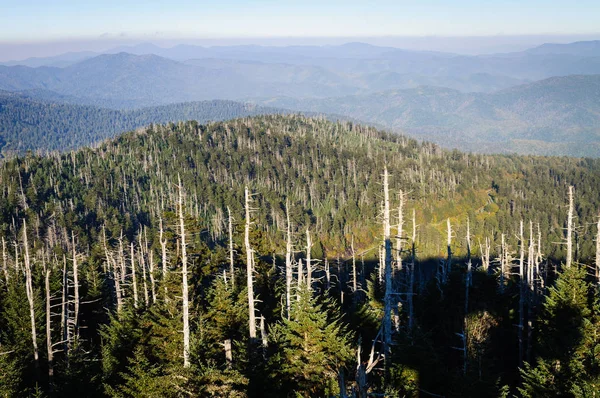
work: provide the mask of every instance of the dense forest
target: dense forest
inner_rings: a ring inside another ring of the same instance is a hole
[[[184,122],[155,125],[125,134],[96,146],[66,153],[16,157],[0,164],[0,235],[2,246],[0,285],[0,393],[4,396],[178,397],[183,396],[247,397],[491,397],[592,396],[599,392],[600,270],[599,213],[600,160],[586,159],[466,154],[351,123],[292,115],[270,115],[205,124]]]
[[[281,110],[236,102],[219,100],[182,103],[131,110],[116,110],[87,105],[70,104],[68,98],[35,98],[41,93],[16,93],[0,91],[0,155],[7,156],[24,153],[29,150],[38,151],[70,150],[95,143],[104,139],[111,138],[119,133],[148,125],[152,123],[163,123],[179,120],[196,120],[203,122],[263,114],[284,113]]]

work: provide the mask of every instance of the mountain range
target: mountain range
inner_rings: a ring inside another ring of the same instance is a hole
[[[456,147],[479,152],[489,152],[558,155],[587,156],[597,157],[600,153],[600,75],[556,77],[491,93],[463,93],[452,89],[436,87],[420,87],[415,89],[386,91],[374,94],[322,99],[305,99],[279,98],[263,101],[262,105],[327,113],[350,114],[356,118],[406,132],[410,135],[435,142],[448,147]]]
[[[114,112],[125,111],[124,119],[131,120],[131,112],[144,108],[143,115],[162,115],[148,108],[188,102],[220,100],[248,102],[290,111],[306,111],[339,115],[388,127],[446,146],[476,151],[585,156],[599,156],[600,94],[598,81],[600,74],[600,40],[567,44],[546,44],[523,52],[472,56],[436,52],[412,51],[354,43],[337,46],[302,46],[280,47],[254,46],[206,47],[185,45],[163,48],[148,44],[113,49],[104,54],[85,52],[9,63],[0,67],[0,89],[14,94],[9,105],[5,92],[0,116],[4,121],[0,134],[6,142],[5,149],[61,149],[85,142],[80,140],[59,144],[27,138],[24,134],[36,130],[38,134],[51,125],[54,130],[45,133],[48,137],[68,135],[73,125],[81,132],[84,127],[76,113],[105,115],[108,120],[122,119]],[[115,123],[105,131],[106,123],[94,121],[89,126],[101,126],[102,133],[95,127],[88,137],[105,137],[116,133],[119,128],[136,128],[140,123]],[[168,117],[133,117],[140,122],[162,122],[193,114],[169,110]],[[46,115],[55,121],[66,113],[74,116],[59,123],[45,123],[38,115]],[[27,102],[14,121],[17,99]],[[21,120],[38,120],[39,124],[23,129]],[[249,106],[238,103],[239,110]],[[198,119],[207,120],[200,111]]]

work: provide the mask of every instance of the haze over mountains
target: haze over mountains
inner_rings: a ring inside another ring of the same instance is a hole
[[[546,44],[523,52],[473,56],[434,52],[407,51],[395,48],[353,43],[337,46],[301,46],[279,47],[253,46],[207,47],[182,45],[164,49],[150,44],[117,48],[103,55],[89,52],[6,63],[0,67],[0,89],[20,93],[32,101],[93,106],[120,110],[193,101],[226,100],[250,102],[293,110],[335,113],[397,129],[446,146],[476,151],[598,156],[600,107],[600,40],[567,44]],[[1,136],[14,136],[14,131],[3,130]]]

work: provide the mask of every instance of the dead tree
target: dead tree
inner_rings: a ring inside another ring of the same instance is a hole
[[[468,356],[467,333],[467,319],[469,307],[469,296],[470,288],[472,284],[472,274],[471,251],[470,221],[467,217],[466,246],[467,244],[467,270],[465,280],[465,301],[464,308],[463,329],[462,333],[463,347],[463,374],[466,375],[468,362],[467,360]]]
[[[167,249],[167,240],[164,236],[163,221],[160,217],[159,224],[159,242],[161,247],[162,275],[162,281],[164,285],[164,298],[166,302],[168,299],[168,288],[166,282],[168,272]]]
[[[291,289],[293,276],[292,259],[292,249],[291,227],[289,213],[289,199],[286,199],[286,261],[286,302],[287,316],[288,320],[290,319],[291,307]]]
[[[501,239],[500,256],[499,260],[500,262],[499,285],[499,290],[502,294],[504,292],[505,284],[508,279],[509,273],[510,272],[508,264],[509,255],[508,252],[508,248],[505,237],[505,233],[501,233]]]
[[[385,360],[386,364],[386,372],[390,364],[390,359],[392,340],[392,301],[393,297],[392,272],[392,253],[391,238],[390,215],[389,184],[389,177],[387,167],[385,167],[383,176],[384,198],[383,229],[384,244],[385,280],[384,312],[383,327]]]
[[[416,214],[415,209],[413,209],[412,216],[412,233],[411,262],[409,271],[410,273],[409,278],[407,299],[409,315],[408,316],[408,326],[409,330],[412,330],[414,322],[413,309],[414,279],[415,274],[416,258],[416,234],[417,229],[416,220]]]
[[[154,274],[154,251],[150,249],[147,237],[147,228],[144,228],[144,240],[148,263],[148,271],[150,282],[150,290],[152,298],[152,303],[156,303],[156,290]]]
[[[73,268],[73,273],[74,295],[74,313],[73,317],[74,333],[74,337],[77,338],[79,337],[79,309],[80,305],[79,288],[79,268],[77,258],[75,239],[74,233],[72,231],[72,246]]]
[[[183,350],[184,366],[186,368],[190,367],[190,338],[189,315],[188,279],[187,258],[187,250],[185,226],[185,222],[183,210],[183,188],[180,177],[178,175],[178,191],[179,193],[178,206],[181,248],[182,254],[182,296],[183,318],[183,334],[184,346]]]
[[[126,282],[127,268],[125,259],[125,255],[123,241],[123,232],[122,229],[120,234],[119,241],[119,249],[120,281],[123,284],[127,283]]]
[[[401,272],[403,267],[402,264],[402,243],[403,229],[404,217],[403,213],[404,201],[404,195],[402,190],[400,190],[399,195],[398,218],[397,232],[396,241],[396,266],[397,270]]]
[[[233,220],[230,208],[231,207],[227,206],[228,216],[228,223],[229,253],[230,270],[230,274],[232,289],[235,289],[235,276],[234,259],[233,236]]]
[[[536,275],[534,271],[535,253],[535,246],[533,232],[533,222],[530,220],[529,233],[529,242],[527,266],[527,307],[527,336],[526,359],[529,363],[531,360],[532,339],[533,333],[533,308],[535,297],[535,281]]]
[[[115,260],[114,262],[109,252],[106,234],[105,226],[103,226],[103,245],[105,253],[105,259],[108,264],[107,268],[112,274],[112,278],[114,286],[117,303],[117,314],[121,313],[122,309],[122,298],[120,284],[120,279],[118,273],[118,268]],[[110,267],[112,263],[113,267]]]
[[[142,239],[142,231],[139,232],[138,238],[139,248],[138,252],[139,256],[139,261],[142,271],[142,283],[144,298],[145,306],[148,307],[149,305],[149,295],[147,283],[147,272]]]
[[[451,273],[452,267],[452,252],[451,248],[452,232],[451,223],[449,217],[447,220],[447,254],[446,267],[443,274],[443,281],[444,285],[447,282],[449,274]]]
[[[134,306],[137,309],[139,305],[138,302],[137,278],[135,259],[134,243],[132,241],[130,244],[130,257],[132,273],[132,286],[133,290]]]
[[[250,204],[251,198],[247,185],[245,188],[245,245],[247,261],[247,288],[248,294],[249,316],[249,333],[251,341],[256,340],[256,321],[255,314],[253,282],[254,258],[253,251],[250,244],[250,227],[251,223],[250,216]]]
[[[306,280],[307,288],[310,290],[308,291],[312,290],[312,261],[311,256],[312,242],[309,229],[307,227],[306,232],[306,261],[307,275]]]
[[[356,260],[355,255],[354,240],[354,236],[352,236],[351,241],[352,262],[352,266],[353,286],[353,294],[356,295],[357,293],[358,288],[357,277]]]
[[[484,245],[482,245],[480,241],[479,243],[482,262],[482,268],[486,273],[489,272],[490,268],[490,241],[488,237],[486,237],[484,241]]]
[[[567,227],[567,236],[566,238],[567,250],[566,267],[570,267],[572,263],[573,256],[572,252],[573,250],[572,245],[573,223],[574,211],[573,194],[573,190],[574,190],[573,186],[569,186],[568,194],[569,200],[568,210]]]
[[[297,282],[297,301],[300,301],[301,296],[300,295],[301,290],[303,282],[304,271],[303,270],[303,263],[301,257],[298,261]]]
[[[23,236],[24,256],[24,260],[26,283],[26,293],[29,305],[31,326],[31,335],[34,354],[34,363],[36,371],[39,369],[39,355],[37,342],[37,338],[35,314],[35,298],[33,290],[32,271],[31,262],[29,253],[26,221],[23,219]]]
[[[524,308],[525,302],[526,286],[524,264],[524,243],[523,220],[520,221],[519,236],[519,250],[520,254],[519,261],[519,286],[520,290],[519,301],[519,319],[518,330],[519,352],[519,366],[522,367],[523,363],[524,343],[523,339],[524,325]]]
[[[68,283],[67,260],[66,255],[63,255],[62,289],[61,314],[61,332],[63,343],[63,352],[68,359],[69,341],[69,330],[68,326],[69,322],[68,303]]]
[[[2,247],[3,267],[3,274],[4,272],[6,287],[7,285],[8,287],[10,278],[9,274],[7,256],[6,247],[6,243],[4,237],[2,237]]]
[[[51,315],[51,304],[50,281],[51,269],[47,265],[45,260],[43,260],[43,265],[45,277],[45,285],[46,325],[46,339],[47,351],[48,373],[49,390],[52,391],[53,389],[54,365],[53,356],[52,330]]]

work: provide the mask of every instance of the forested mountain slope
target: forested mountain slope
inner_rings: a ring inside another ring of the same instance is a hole
[[[0,234],[4,248],[0,291],[0,389],[11,396],[28,396],[38,387],[48,395],[127,396],[250,396],[254,397],[309,396],[347,396],[352,388],[360,397],[389,390],[404,396],[419,396],[423,390],[446,396],[495,396],[522,388],[524,397],[541,386],[561,392],[590,387],[595,370],[576,378],[566,371],[587,366],[589,341],[577,334],[570,335],[584,359],[563,360],[563,353],[546,353],[538,314],[556,327],[555,336],[563,325],[543,300],[557,276],[558,302],[571,286],[590,288],[576,265],[559,277],[553,270],[567,259],[588,264],[594,259],[600,176],[600,160],[585,159],[473,155],[450,151],[351,123],[333,123],[320,118],[274,115],[214,123],[180,122],[131,132],[92,148],[44,157],[29,155],[0,164]],[[526,250],[521,264],[533,273],[531,295],[524,296],[522,279],[517,278],[519,250]],[[578,305],[585,310],[577,320],[591,320],[585,294],[578,290]],[[526,319],[532,320],[531,335],[517,335],[515,325]],[[570,252],[563,246],[565,224],[575,230]],[[567,217],[568,186],[574,186],[574,217]],[[543,368],[545,359],[561,358],[564,370]],[[393,345],[382,342],[388,331],[394,317]],[[391,236],[381,236],[386,219],[392,224]],[[521,220],[525,222],[527,241],[518,235]],[[540,382],[535,376],[554,377],[555,384]],[[518,307],[519,296],[528,297],[525,307]],[[43,304],[56,305],[57,317]],[[587,329],[581,331],[586,338],[594,334]],[[465,354],[451,348],[463,345]]]
[[[27,93],[0,92],[0,154],[5,155],[24,152],[28,150],[47,152],[48,151],[75,149],[84,146],[93,144],[104,139],[113,137],[119,133],[155,123],[165,123],[170,121],[195,120],[203,122],[221,120],[268,113],[281,113],[285,111],[230,101],[209,101],[174,104],[163,106],[121,111],[90,106],[76,105],[58,102],[51,98],[42,101],[29,99]]]
[[[299,110],[352,115],[356,118],[404,131],[412,136],[433,141],[443,146],[486,152],[581,156],[598,157],[600,152],[600,75],[556,77],[491,93],[462,93],[451,89],[436,87],[421,87],[409,90],[387,91],[368,95],[321,99],[305,99],[283,98],[259,101],[261,104]]]

